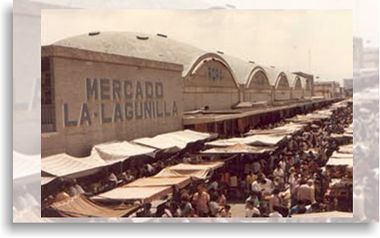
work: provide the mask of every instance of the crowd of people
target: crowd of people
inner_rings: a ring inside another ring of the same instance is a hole
[[[164,217],[231,217],[231,203],[238,203],[245,202],[245,217],[287,217],[296,214],[327,211],[339,209],[346,211],[352,211],[352,193],[341,206],[337,205],[336,197],[332,196],[330,184],[333,178],[339,177],[350,184],[352,189],[352,170],[345,168],[339,168],[335,170],[327,170],[325,166],[328,159],[334,151],[338,149],[339,144],[329,136],[333,133],[343,133],[344,129],[352,123],[352,105],[335,111],[329,119],[305,126],[303,130],[292,136],[277,150],[267,158],[263,159],[257,158],[245,158],[247,162],[237,167],[241,169],[234,169],[227,167],[213,175],[208,183],[199,184],[196,188],[183,190],[174,195],[172,199],[158,207],[156,213],[149,216]],[[284,121],[271,124],[272,128],[283,125]],[[241,157],[249,157],[249,155],[241,155]],[[339,170],[339,175],[335,174]]]
[[[142,208],[137,212],[135,216],[150,217],[232,217],[232,204],[245,203],[245,217],[286,217],[296,214],[337,209],[337,203],[331,195],[329,188],[331,180],[334,176],[330,170],[323,169],[330,155],[338,148],[339,144],[329,136],[333,133],[342,133],[352,122],[352,105],[335,111],[329,119],[306,125],[303,129],[291,136],[270,154],[266,156],[238,155],[244,163],[227,166],[217,171],[206,181],[198,181],[183,189],[173,188],[173,194],[170,199],[153,209],[150,203],[143,204]],[[176,154],[170,157],[139,166],[135,166],[120,170],[106,170],[86,180],[77,181],[76,179],[61,181],[59,190],[43,199],[44,208],[53,203],[80,194],[91,196],[131,182],[139,178],[154,175],[165,167],[179,163],[202,163],[202,158],[194,155],[194,151],[189,151]],[[287,123],[284,119],[258,129],[270,129],[281,126]],[[344,169],[340,171],[340,176],[352,181],[352,173],[348,170]],[[349,211],[353,209],[349,204],[342,209]]]

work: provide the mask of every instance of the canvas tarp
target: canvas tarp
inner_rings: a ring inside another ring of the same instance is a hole
[[[297,123],[302,124],[308,124],[313,122],[316,121],[315,119],[311,118],[306,115],[298,115],[296,116],[291,118],[285,119],[285,121]]]
[[[344,145],[339,147],[338,151],[339,153],[348,154],[353,154],[353,144],[347,144],[349,145]]]
[[[244,144],[236,144],[236,145],[225,147],[219,147],[208,149],[204,151],[201,152],[201,154],[234,154],[238,153],[243,154],[262,154],[268,152],[274,151],[277,147],[261,147],[251,146]]]
[[[321,112],[323,113],[313,112],[315,113],[311,113],[304,115],[298,115],[294,117],[285,120],[289,122],[290,122],[306,124],[318,121],[325,119],[327,119],[331,117],[331,114],[326,113]]]
[[[351,124],[346,128],[344,129],[344,133],[347,134],[351,134],[352,136],[353,132],[353,124]]]
[[[346,133],[340,134],[333,133],[329,136],[331,136],[331,138],[339,140],[341,140],[353,138],[353,134],[348,134]]]
[[[186,186],[191,183],[191,178],[188,176],[167,177],[158,176],[152,176],[154,177],[149,177],[138,179],[124,186],[127,187],[148,187],[167,186],[171,186],[175,185],[179,187],[180,188],[182,188]]]
[[[131,157],[145,155],[152,157],[154,156],[155,149],[124,141],[120,142],[113,142],[96,145],[93,147],[92,152],[93,155],[97,153],[100,157],[104,161],[109,164],[121,162]]]
[[[212,134],[193,131],[191,130],[184,130],[182,131],[177,131],[158,135],[154,137],[149,137],[141,138],[133,140],[133,142],[142,145],[162,150],[172,150],[176,151],[184,149],[188,144],[209,139],[213,137]]]
[[[331,155],[331,156],[328,161],[326,165],[329,166],[337,166],[342,165],[342,166],[346,165],[349,166],[353,166],[353,154],[340,153],[336,151]]]
[[[140,207],[137,205],[132,205],[128,206],[124,205],[110,208],[98,205],[88,199],[82,195],[76,195],[78,196],[71,197],[62,201],[54,203],[50,206],[54,209],[61,215],[65,217],[121,217],[126,216],[130,214]]]
[[[73,157],[64,153],[51,156],[41,159],[41,170],[47,173],[58,177],[62,177],[66,176],[70,177],[85,176],[99,171],[99,169],[107,165],[104,161],[100,159],[95,156],[91,156],[83,158],[79,158]]]
[[[330,158],[327,163],[326,166],[348,166],[352,167],[353,165],[353,161],[352,159],[338,158]]]
[[[219,162],[214,162],[202,164],[187,164],[183,163],[179,164],[169,167],[165,168],[158,173],[155,177],[167,177],[184,176],[188,176],[199,179],[206,179],[210,172],[214,170],[223,166],[224,164],[223,162],[217,161]]]
[[[132,201],[137,200],[143,203],[147,203],[160,198],[172,192],[172,186],[138,187],[132,187],[122,186],[124,187],[119,187],[111,190],[92,197],[91,199],[96,200],[109,200]]]
[[[288,135],[293,134],[297,132],[302,129],[303,129],[304,125],[296,123],[287,123],[285,125],[271,129],[257,129],[251,130],[245,134],[246,136],[251,135]]]
[[[232,146],[238,144],[243,144],[261,146],[274,146],[276,145],[285,138],[286,138],[286,135],[251,135],[253,136],[242,137],[238,137],[226,139],[223,139],[212,141],[205,144],[212,147],[223,147]]]
[[[333,152],[333,153],[330,158],[343,159],[353,159],[353,154],[351,153],[343,153],[337,151]]]
[[[56,177],[50,176],[42,176],[41,179],[41,185],[43,185],[41,186],[46,185],[56,179]]]

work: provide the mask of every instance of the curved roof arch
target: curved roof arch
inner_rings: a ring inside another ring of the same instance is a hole
[[[261,73],[263,74],[266,81],[266,84],[269,88],[271,85],[269,79],[266,72],[264,68],[260,66],[257,66],[253,68],[248,78],[248,80],[246,84],[246,88],[249,88],[253,82],[254,79],[257,74]]]
[[[265,69],[267,73],[269,82],[270,82],[271,86],[274,86],[276,89],[281,84],[282,80],[286,80],[284,85],[286,85],[286,88],[290,88],[290,85],[288,75],[283,71],[277,69],[273,67],[267,68],[269,67],[265,67]]]
[[[210,61],[215,61],[220,63],[225,67],[227,68],[233,79],[236,86],[237,87],[239,87],[239,82],[235,74],[236,73],[231,66],[225,59],[225,58],[215,53],[209,52],[200,56],[192,65],[188,71],[185,77],[195,74],[203,65],[204,64]]]
[[[290,73],[288,73],[288,80],[291,88],[296,89],[303,89],[302,81],[300,76]]]
[[[300,76],[301,81],[302,85],[302,88],[306,90],[311,90],[311,80],[308,79],[304,77]]]
[[[223,57],[216,53],[208,52],[204,50],[185,43],[170,39],[165,35],[159,34],[153,35],[131,32],[95,32],[71,37],[53,43],[53,45],[61,46],[80,49],[103,53],[114,54],[124,56],[147,59],[179,64],[183,65],[182,77],[185,77],[196,71],[202,64],[210,60],[214,60],[223,64],[230,72],[237,86],[239,84],[233,70],[227,61]]]

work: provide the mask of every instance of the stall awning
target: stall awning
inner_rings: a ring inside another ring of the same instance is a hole
[[[171,186],[175,185],[179,187],[177,188],[182,188],[186,186],[191,183],[191,178],[188,176],[165,177],[160,176],[152,176],[154,177],[149,177],[138,179],[124,186],[127,187],[148,187],[167,186]]]
[[[331,138],[339,140],[349,139],[353,138],[353,134],[346,134],[348,133],[338,134],[332,133],[330,136]]]
[[[132,157],[145,155],[147,156],[154,157],[155,149],[136,144],[124,141],[122,142],[113,142],[96,145],[93,148],[91,154],[98,154],[101,159],[108,163],[112,163],[121,162],[127,159]]]
[[[76,195],[78,196],[71,197],[63,201],[57,202],[52,204],[51,207],[57,211],[61,215],[64,217],[120,217],[127,216],[135,211],[139,208],[139,205],[128,205],[130,206],[124,205],[110,208],[98,205],[88,199],[82,195]]]
[[[251,146],[244,144],[236,144],[236,145],[225,147],[218,147],[205,150],[200,153],[205,155],[209,154],[210,155],[220,155],[224,154],[228,155],[233,154],[261,154],[274,151],[277,147],[261,147]]]
[[[338,151],[339,153],[348,154],[353,154],[353,144],[347,144],[349,145],[344,145],[339,147]]]
[[[210,172],[214,170],[223,166],[224,164],[223,162],[217,161],[219,162],[214,162],[202,164],[187,164],[183,163],[168,167],[162,170],[154,177],[167,177],[184,176],[188,176],[199,179],[206,179]]]
[[[143,203],[151,202],[151,201],[159,199],[164,196],[169,194],[173,191],[171,186],[136,187],[130,187],[122,186],[124,187],[119,187],[101,194],[92,197],[91,199],[96,200],[108,200],[131,201],[135,201],[137,200]]]
[[[42,176],[41,179],[41,185],[43,186],[48,184],[57,178],[53,176]]]
[[[83,158],[79,158],[73,157],[64,153],[60,154],[54,155],[42,159],[41,164],[41,170],[51,175],[59,177],[71,177],[84,176],[98,172],[101,168],[107,165],[104,161],[100,159],[95,156],[91,156]]]
[[[353,165],[353,160],[351,159],[334,158],[333,158],[330,158],[327,163],[326,166],[348,166],[352,167]]]
[[[238,137],[227,139],[223,139],[212,141],[205,144],[212,147],[224,147],[231,146],[239,144],[243,144],[261,146],[274,146],[276,145],[288,136],[286,135],[274,135],[270,134],[272,135],[255,135],[244,137]]]
[[[296,123],[289,123],[282,126],[271,129],[257,129],[251,130],[245,134],[246,136],[251,135],[290,135],[295,133],[303,129],[304,125]]]
[[[351,153],[343,153],[337,151],[333,152],[333,153],[330,158],[343,159],[353,159],[353,154]]]
[[[172,150],[176,151],[184,149],[188,144],[209,139],[213,137],[212,134],[193,131],[191,130],[184,130],[182,131],[177,131],[158,135],[154,137],[149,137],[141,138],[133,140],[133,142],[142,145],[162,150]]]

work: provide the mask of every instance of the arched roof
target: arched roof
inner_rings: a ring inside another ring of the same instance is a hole
[[[302,87],[303,89],[307,90],[307,83],[309,82],[310,85],[311,81],[304,77],[300,76]],[[311,90],[311,85],[308,86],[310,86],[309,90]]]
[[[296,86],[298,81],[300,84],[302,89],[303,87],[303,86],[302,82],[301,77],[295,74],[291,73],[287,73],[289,83],[290,87],[294,89]]]
[[[223,54],[222,58],[223,57],[231,67],[235,75],[236,79],[239,83],[240,85],[244,85],[247,89],[250,85],[255,74],[259,72],[263,72],[263,73],[267,79],[268,79],[265,69],[261,66],[252,61],[246,61],[242,59],[232,56]],[[268,84],[270,85],[269,80],[268,80]]]
[[[281,76],[285,76],[286,79],[288,83],[289,86],[289,88],[291,84],[290,84],[288,75],[285,72],[273,67],[264,67],[266,74],[267,72],[268,79],[272,87],[273,85],[276,89],[281,78]]]
[[[211,53],[191,45],[173,40],[162,34],[152,35],[129,32],[93,32],[95,33],[84,34],[71,37],[55,42],[53,45],[68,47],[91,51],[118,55],[152,60],[179,64],[183,65],[184,69],[182,75],[184,77],[188,75],[192,71],[200,64],[209,60],[216,60],[222,63],[231,71],[231,69],[223,57],[215,53]],[[231,72],[236,84],[238,84],[232,72]]]

